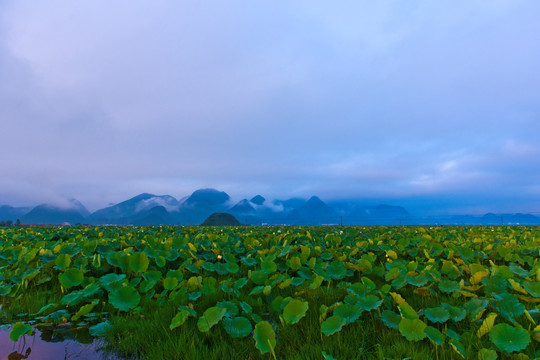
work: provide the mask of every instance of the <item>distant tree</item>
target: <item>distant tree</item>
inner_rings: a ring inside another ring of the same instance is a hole
[[[6,226],[6,225],[5,221],[1,220],[3,221],[0,221],[0,227]]]
[[[16,226],[20,226],[21,224],[21,223],[20,219],[17,219],[16,222]]]
[[[13,221],[11,220],[7,220],[6,222],[6,226],[12,226],[13,225]]]

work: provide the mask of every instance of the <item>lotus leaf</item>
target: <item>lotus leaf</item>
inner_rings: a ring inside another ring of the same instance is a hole
[[[305,316],[308,309],[308,302],[296,299],[293,299],[287,303],[283,310],[283,318],[287,324],[294,324],[298,322],[302,318]]]
[[[163,286],[165,290],[173,290],[178,284],[178,279],[175,277],[168,277],[163,280]]]
[[[531,341],[529,334],[525,329],[513,327],[513,326],[503,323],[493,326],[489,334],[490,340],[501,350],[508,353],[524,350]]]
[[[59,255],[58,255],[55,261],[56,266],[60,268],[67,269],[71,264],[71,256],[68,254],[61,254]]]
[[[247,314],[251,314],[253,309],[252,309],[251,305],[250,305],[246,302],[245,301],[241,301],[240,304],[240,306],[245,313]]]
[[[72,306],[76,305],[82,301],[84,297],[84,293],[81,291],[74,291],[76,292],[69,293],[63,296],[61,300],[61,304],[63,305]]]
[[[265,259],[261,264],[261,268],[264,273],[269,274],[274,273],[277,269],[277,264],[273,261],[270,259]]]
[[[375,309],[379,307],[383,301],[376,296],[374,295],[366,295],[368,296],[360,297],[356,303],[359,306],[364,310],[366,311],[370,311]]]
[[[399,331],[407,340],[412,341],[417,341],[421,340],[426,337],[425,329],[427,325],[419,319],[414,319],[402,318],[399,324]]]
[[[495,307],[501,316],[511,321],[514,321],[515,317],[522,315],[524,313],[525,307],[514,295],[506,293],[502,295],[498,296],[498,301],[495,303]]]
[[[495,276],[491,277],[484,277],[481,282],[485,285],[484,290],[487,295],[493,295],[502,294],[506,292],[509,284],[506,279],[500,276]]]
[[[399,324],[402,318],[399,315],[392,311],[388,310],[384,310],[381,315],[381,319],[384,323],[384,324],[390,328],[398,330],[399,328]]]
[[[441,280],[443,281],[439,282],[438,286],[441,291],[447,293],[451,293],[454,291],[459,290],[459,284],[457,281],[449,280]]]
[[[449,343],[455,352],[459,354],[462,358],[465,358],[466,353],[464,347],[459,340],[455,339],[450,339]]]
[[[337,315],[333,315],[325,320],[321,325],[321,330],[324,335],[328,336],[340,331],[345,324],[347,323],[346,319],[342,317]]]
[[[490,332],[491,329],[493,328],[495,319],[496,319],[497,315],[496,313],[490,313],[483,322],[477,333],[478,338],[480,338],[484,335]]]
[[[535,282],[525,281],[523,284],[523,286],[527,292],[531,295],[536,298],[539,298],[540,296],[540,282]]]
[[[179,311],[171,321],[171,323],[168,327],[172,330],[179,326],[180,326],[185,323],[189,316],[193,316],[194,314],[193,313],[189,311],[184,309],[184,310]]]
[[[262,354],[269,352],[274,353],[274,349],[276,345],[276,336],[274,331],[271,325],[266,321],[261,321],[256,324],[253,337],[256,342],[256,348],[260,350]]]
[[[450,319],[455,322],[457,322],[463,320],[466,316],[466,310],[463,308],[457,306],[453,306],[446,303],[441,304],[441,306],[449,312]]]
[[[78,269],[74,268],[69,268],[71,269],[68,269],[63,273],[59,275],[59,280],[62,286],[67,289],[80,285],[83,281],[84,279],[84,275],[82,271]]]
[[[230,317],[231,318],[237,315],[238,315],[239,311],[238,307],[235,302],[229,301],[223,301],[216,304],[217,307],[225,308],[227,311],[225,315],[226,317]]]
[[[336,279],[338,280],[344,278],[346,274],[347,270],[344,264],[341,261],[333,260],[327,267],[326,271],[328,275],[331,279]]]
[[[398,306],[398,307],[401,314],[403,318],[412,319],[418,319],[419,317],[416,311],[407,303],[404,303]]]
[[[227,272],[233,274],[237,273],[239,270],[240,269],[237,263],[233,261],[228,261],[230,262],[226,262],[224,266]]]
[[[446,322],[450,317],[450,313],[445,308],[441,307],[437,307],[435,308],[427,308],[424,310],[424,314],[427,318],[429,320],[432,322],[437,323],[437,322],[442,323]]]
[[[434,344],[439,345],[439,346],[444,344],[444,337],[442,333],[437,329],[433,327],[429,326],[425,327],[425,332],[427,336]]]
[[[483,348],[484,349],[480,349],[478,355],[478,360],[496,360],[497,358],[497,354],[495,350]]]
[[[199,319],[197,323],[198,328],[202,332],[207,332],[222,319],[227,312],[228,309],[215,306],[216,307],[211,307],[207,309]]]
[[[20,322],[18,322],[14,324],[12,329],[9,335],[10,339],[15,342],[19,340],[22,336],[33,333],[33,329],[32,329],[31,325]]]
[[[268,274],[263,271],[252,271],[250,277],[254,284],[255,283],[257,285],[263,285],[266,281],[268,278]]]
[[[328,354],[323,351],[322,354],[324,358],[324,360],[337,360],[337,359]]]
[[[300,269],[301,267],[301,260],[299,257],[295,256],[293,257],[291,257],[288,261],[287,259],[287,264],[291,270],[296,271]]]
[[[241,316],[240,317],[228,318],[224,318],[222,323],[226,331],[230,335],[235,338],[242,338],[250,334],[252,330],[252,326],[250,321],[246,318]]]
[[[0,296],[5,296],[11,293],[12,289],[11,286],[4,284],[5,285],[0,285]]]
[[[84,316],[90,313],[99,302],[99,300],[94,300],[94,301],[81,307],[76,314],[72,317],[71,321],[76,321],[83,316]]]
[[[143,252],[139,252],[132,254],[129,258],[129,266],[131,270],[137,273],[141,273],[146,271],[149,265],[150,260],[149,259],[147,255]]]
[[[359,318],[363,311],[363,310],[360,306],[356,305],[346,304],[342,304],[335,307],[334,311],[334,315],[337,315],[345,319],[347,324],[351,323],[355,321]]]
[[[109,330],[113,328],[112,324],[107,320],[107,321],[102,322],[95,325],[89,328],[90,335],[94,337],[104,337]]]
[[[122,311],[128,311],[134,308],[139,304],[140,300],[140,296],[137,290],[130,286],[125,286],[109,293],[109,302],[116,308]]]

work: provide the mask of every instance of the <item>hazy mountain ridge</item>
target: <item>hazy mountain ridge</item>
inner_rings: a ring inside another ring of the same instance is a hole
[[[0,206],[0,221],[20,219],[23,224],[48,224],[137,225],[199,225],[213,213],[229,213],[235,216],[241,224],[258,225],[268,224],[304,225],[342,224],[347,225],[459,224],[465,225],[470,224],[488,225],[507,224],[522,224],[527,225],[540,224],[540,218],[531,214],[497,214],[489,213],[482,216],[465,216],[429,217],[413,216],[404,207],[386,204],[368,205],[352,200],[331,201],[327,203],[315,195],[307,200],[299,198],[268,201],[259,194],[249,200],[245,198],[237,202],[233,202],[227,193],[213,189],[200,189],[178,201],[174,196],[143,193],[119,203],[90,213],[79,201],[72,199],[61,205],[42,204],[32,208],[14,207],[6,205]]]

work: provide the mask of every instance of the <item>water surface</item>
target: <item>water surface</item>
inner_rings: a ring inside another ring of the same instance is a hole
[[[105,351],[103,341],[97,339],[93,339],[85,328],[71,329],[34,328],[35,334],[22,337],[18,342],[11,341],[9,337],[10,328],[6,326],[0,328],[0,360],[80,360],[119,360],[121,358]]]

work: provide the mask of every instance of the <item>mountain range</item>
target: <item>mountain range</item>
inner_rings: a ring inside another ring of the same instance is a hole
[[[353,201],[325,202],[316,196],[306,199],[297,198],[269,201],[260,195],[233,202],[227,193],[213,189],[199,189],[180,201],[169,195],[156,195],[144,193],[114,205],[90,213],[79,201],[73,199],[62,205],[42,204],[35,207],[14,207],[6,205],[0,206],[0,221],[10,220],[14,222],[18,219],[24,224],[50,224],[133,225],[199,225],[213,213],[230,213],[242,224],[249,225],[321,225],[325,224],[362,225],[431,224],[513,224],[540,224],[540,218],[529,214],[487,214],[483,216],[459,216],[440,218],[412,216],[404,207],[383,204],[369,206]]]

